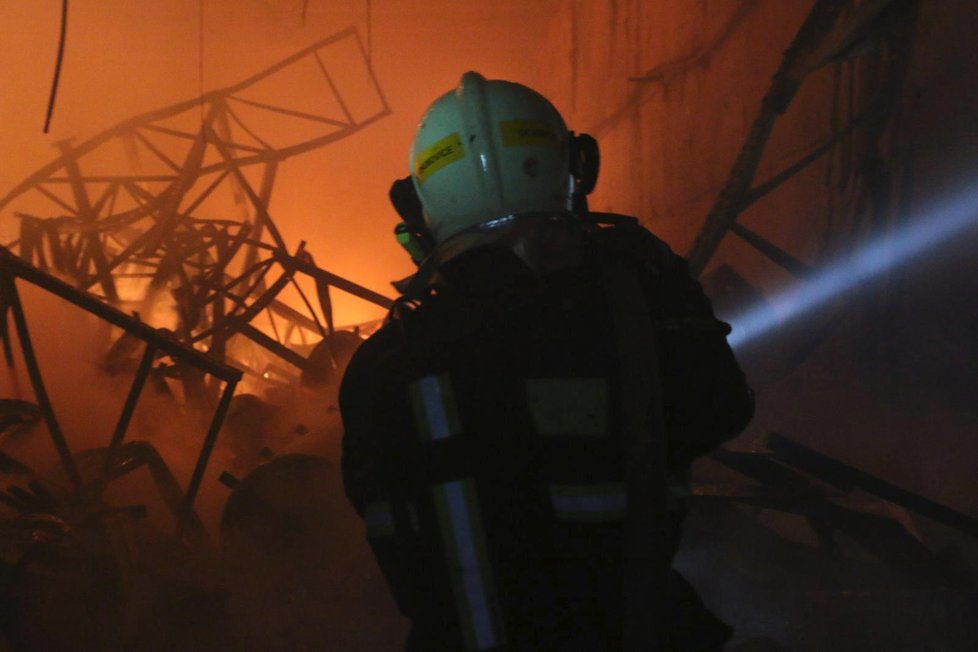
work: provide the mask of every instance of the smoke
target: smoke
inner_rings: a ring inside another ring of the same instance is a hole
[[[936,249],[961,236],[978,221],[978,190],[970,186],[967,190],[946,198],[914,218],[895,232],[882,235],[848,255],[824,265],[821,271],[798,287],[770,299],[775,311],[767,305],[748,308],[731,319],[733,329],[728,339],[732,348],[742,347],[755,339],[763,336],[784,323],[795,319],[822,306],[831,300],[892,270],[909,265],[917,258],[928,253],[933,255]]]

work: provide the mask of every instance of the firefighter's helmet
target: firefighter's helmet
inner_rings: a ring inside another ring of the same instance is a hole
[[[423,208],[428,228],[439,245],[458,233],[477,227],[505,223],[514,215],[567,212],[570,208],[573,180],[570,170],[570,135],[560,114],[545,97],[524,85],[500,80],[487,80],[477,72],[466,72],[456,89],[441,96],[426,111],[417,130],[410,154],[411,177]]]

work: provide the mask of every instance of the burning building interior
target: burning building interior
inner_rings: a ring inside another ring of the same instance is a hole
[[[419,117],[468,70],[526,85],[547,96],[576,134],[590,134],[601,148],[600,174],[583,211],[615,224],[631,216],[684,257],[723,321],[757,404],[744,432],[697,459],[679,494],[689,513],[673,563],[709,610],[734,630],[728,640],[673,643],[680,650],[978,650],[978,439],[978,232],[978,50],[971,43],[978,15],[966,0],[429,0],[66,0],[0,3],[4,88],[0,98],[0,342],[0,650],[399,650],[410,629],[367,542],[364,522],[347,500],[341,472],[343,429],[338,391],[347,365],[365,340],[382,328],[419,271],[393,234],[406,205],[390,184],[412,171],[405,165]],[[465,649],[491,649],[474,638]]]

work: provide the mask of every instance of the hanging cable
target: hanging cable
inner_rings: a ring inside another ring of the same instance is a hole
[[[199,0],[198,25],[198,82],[200,102],[200,107],[201,125],[204,121],[204,98],[203,63],[204,37],[204,0]]]
[[[309,4],[309,0],[304,0],[301,13],[301,20],[302,26],[306,25],[307,12]]]
[[[368,65],[372,65],[372,4],[371,0],[366,0],[366,41],[367,59]]]
[[[63,59],[66,36],[68,5],[68,0],[62,0],[61,29],[56,63],[43,132],[48,133],[53,112],[57,91],[59,85],[60,75]]]

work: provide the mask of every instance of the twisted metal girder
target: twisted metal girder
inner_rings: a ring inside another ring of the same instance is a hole
[[[41,198],[59,214],[47,217],[15,213],[20,220],[19,239],[9,243],[26,262],[72,280],[79,289],[91,291],[116,306],[124,302],[122,288],[148,309],[163,291],[175,297],[178,315],[177,336],[223,360],[228,339],[238,332],[300,368],[305,358],[290,350],[274,319],[285,319],[288,333],[299,332],[303,341],[324,336],[333,329],[329,288],[334,287],[386,308],[391,302],[385,297],[317,267],[302,249],[291,255],[270,214],[269,205],[279,163],[289,157],[330,144],[366,128],[391,112],[356,31],[351,28],[330,36],[235,85],[131,118],[81,143],[59,141],[60,156],[25,179],[0,200],[0,213],[22,198]],[[262,82],[297,71],[312,75],[328,105],[322,114],[301,110],[291,98],[262,97]],[[352,105],[343,84],[338,84],[331,54],[345,48],[359,58],[361,78],[355,86],[367,101]],[[128,156],[112,163],[124,171],[85,173],[90,155],[119,142]],[[296,271],[314,278],[325,327],[296,281]],[[285,120],[286,135],[300,128],[303,134],[278,147],[269,144],[284,132],[270,133],[262,118]],[[210,201],[220,189],[230,189],[234,204],[232,216],[216,215]],[[300,293],[304,310],[287,305],[277,295],[290,284]],[[272,336],[249,324],[261,312],[266,311]],[[254,185],[243,171],[252,165],[260,167],[260,181]],[[266,286],[265,277],[279,279]]]

